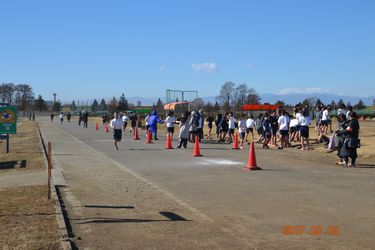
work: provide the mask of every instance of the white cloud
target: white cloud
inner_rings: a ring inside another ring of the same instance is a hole
[[[328,94],[332,93],[332,91],[328,89],[312,87],[308,87],[310,88],[286,88],[279,91],[278,94],[282,95],[293,94]]]
[[[247,64],[248,68],[252,69],[256,68],[256,64],[248,64],[248,66]]]
[[[200,64],[192,64],[193,71],[194,70],[198,72],[202,71],[207,73],[211,73],[216,71],[218,68],[216,64],[214,63],[204,63]]]

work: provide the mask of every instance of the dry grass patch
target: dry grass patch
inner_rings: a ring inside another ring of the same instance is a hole
[[[36,123],[35,121],[28,121],[24,120],[26,121],[21,121],[17,129],[17,134],[13,135],[10,135],[10,153],[6,155],[6,141],[4,140],[0,145],[2,145],[2,152],[0,155],[0,162],[10,162],[14,161],[17,162],[16,167],[20,167],[21,161],[26,160],[26,169],[39,169],[44,168],[44,156],[40,145],[40,141]],[[10,171],[6,169],[2,169],[0,173],[4,171]]]
[[[55,208],[53,202],[47,199],[47,186],[29,186],[25,187],[9,188],[4,190],[0,190],[0,246],[4,249],[61,249],[55,212]]]

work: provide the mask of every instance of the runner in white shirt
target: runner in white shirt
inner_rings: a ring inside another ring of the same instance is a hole
[[[113,135],[114,145],[116,149],[117,151],[118,149],[117,141],[118,142],[120,142],[122,138],[123,121],[119,116],[117,112],[115,112],[114,115],[114,119],[111,120],[110,125],[113,130]]]
[[[171,133],[171,140],[173,140],[174,128],[175,123],[176,125],[176,119],[174,115],[174,112],[173,111],[169,111],[168,114],[167,119],[166,117],[165,123],[167,127],[167,133]]]
[[[254,118],[252,114],[250,117],[250,119],[249,117],[246,121],[246,141],[248,141],[247,138],[249,133],[251,132],[252,136],[253,141],[254,140],[254,136],[253,129],[255,125],[255,122],[253,118]]]
[[[126,112],[122,117],[121,119],[123,120],[123,129],[124,133],[127,126],[129,119],[127,115],[126,116]]]
[[[307,113],[307,109],[304,109],[304,110],[301,117],[298,119],[300,127],[300,134],[301,140],[300,138],[301,144],[301,150],[305,150],[309,149],[309,125],[311,124],[311,120]],[[305,148],[304,141],[305,139],[306,141],[306,146]]]
[[[278,121],[280,137],[281,145],[278,149],[283,149],[283,148],[288,146],[289,144],[289,126],[290,120],[288,115],[286,111],[284,109],[282,112],[282,116],[279,117]]]
[[[246,122],[246,114],[242,114],[242,116],[239,122],[238,123],[238,128],[240,136],[240,149],[243,149],[243,145],[245,137],[246,131],[247,131]]]
[[[61,125],[63,124],[64,114],[63,112],[60,112],[59,116]]]
[[[323,111],[322,116],[321,122],[322,130],[323,131],[325,132],[323,133],[327,133],[328,127],[329,126],[331,122],[330,117],[331,106],[329,104],[326,109]]]
[[[289,143],[293,142],[297,140],[297,141],[299,140],[298,137],[298,128],[297,130],[298,126],[298,119],[294,118],[290,120],[290,125],[289,123],[290,129],[290,136]]]
[[[229,131],[228,135],[229,139],[229,143],[232,143],[233,141],[233,137],[235,129],[235,120],[233,112],[232,111],[228,117],[228,127]]]
[[[149,113],[147,113],[147,116],[145,117],[145,121],[146,133],[149,129],[149,122],[151,114]]]

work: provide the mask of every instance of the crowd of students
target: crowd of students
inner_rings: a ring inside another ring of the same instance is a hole
[[[168,112],[166,119],[161,119],[156,111],[149,113],[143,120],[133,112],[121,114],[115,113],[113,118],[110,122],[107,116],[103,117],[103,124],[109,122],[114,131],[114,143],[117,150],[117,142],[121,140],[122,134],[130,122],[130,132],[134,133],[135,127],[140,125],[144,121],[146,130],[149,130],[154,140],[158,140],[157,134],[158,128],[157,124],[165,124],[166,132],[170,133],[172,141],[174,138],[175,126],[179,126],[178,140],[177,148],[186,148],[188,142],[194,143],[197,137],[200,143],[204,137],[209,140],[213,140],[213,125],[216,124],[216,139],[217,143],[232,143],[237,132],[239,136],[239,148],[243,149],[245,143],[250,144],[249,135],[251,140],[262,144],[262,149],[268,149],[272,147],[282,150],[287,147],[291,147],[294,142],[298,142],[300,150],[307,150],[311,149],[310,142],[309,126],[311,125],[311,121],[309,109],[296,104],[291,115],[284,109],[262,113],[256,117],[252,114],[241,114],[236,118],[233,112],[229,112],[224,114],[219,114],[215,117],[210,114],[205,116],[202,109],[196,111],[184,112],[180,117],[176,118],[173,111]],[[315,118],[315,130],[318,137],[317,143],[323,143],[328,148],[332,150],[337,150],[338,160],[337,164],[345,166],[356,167],[357,149],[361,144],[358,138],[359,130],[359,125],[356,114],[351,106],[346,109],[345,105],[340,106],[337,112],[338,119],[337,128],[333,129],[333,126],[331,117],[332,109],[330,105],[326,106],[321,105],[316,107]],[[83,121],[86,128],[87,126],[87,117],[86,112],[79,115],[79,124]],[[205,136],[203,130],[206,123],[208,131]]]
[[[272,147],[282,150],[287,147],[291,147],[294,142],[298,142],[300,150],[307,150],[312,149],[310,143],[310,134],[309,127],[312,121],[310,117],[309,108],[297,105],[293,109],[293,114],[290,114],[284,109],[259,114],[255,119],[253,115],[242,114],[236,119],[233,112],[229,112],[225,114],[217,114],[216,119],[210,114],[205,118],[202,110],[189,112],[186,112],[177,120],[172,111],[169,112],[167,118],[162,122],[166,124],[167,130],[173,136],[175,124],[179,124],[180,130],[178,137],[179,141],[178,148],[182,146],[186,148],[187,142],[194,142],[196,137],[201,141],[203,138],[203,127],[206,122],[208,130],[206,135],[206,139],[213,139],[212,132],[214,122],[216,126],[216,139],[218,143],[232,143],[237,129],[240,139],[239,146],[242,150],[245,142],[250,143],[248,139],[250,134],[251,139],[262,144],[263,149],[268,149]],[[345,106],[341,106],[338,110],[338,120],[337,129],[333,130],[332,125],[331,113],[332,109],[329,105],[325,107],[322,105],[317,107],[316,112],[316,131],[318,138],[318,142],[327,137],[329,142],[332,133],[337,142],[336,148],[338,151],[339,160],[337,164],[354,167],[357,156],[359,125],[356,114],[350,106],[346,111]]]

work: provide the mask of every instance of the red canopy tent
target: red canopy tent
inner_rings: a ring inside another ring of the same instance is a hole
[[[279,105],[261,104],[246,104],[242,106],[242,110],[245,111],[264,111],[277,110],[279,107]]]

